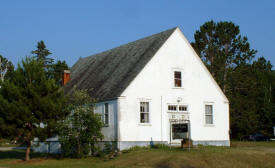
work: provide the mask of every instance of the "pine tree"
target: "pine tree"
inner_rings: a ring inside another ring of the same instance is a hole
[[[3,137],[10,138],[20,138],[27,146],[25,159],[29,161],[29,158],[31,143],[34,137],[38,137],[42,141],[56,134],[56,125],[58,121],[63,119],[68,114],[65,107],[66,99],[63,94],[63,92],[53,79],[48,79],[44,67],[43,63],[32,58],[27,57],[17,68],[12,79],[3,83],[2,87],[0,90],[0,131]]]
[[[34,54],[34,56],[37,60],[42,62],[44,66],[44,67],[48,68],[53,64],[54,60],[54,59],[47,57],[52,54],[46,47],[46,46],[43,40],[42,40],[37,43],[37,49],[33,51],[32,50],[32,54]]]
[[[61,61],[59,60],[54,64],[52,66],[53,69],[51,77],[56,80],[57,85],[61,86],[62,84],[62,75],[64,71],[64,70],[68,70],[69,68],[66,62],[65,61]]]
[[[202,25],[198,31],[194,34],[195,41],[192,45],[207,67],[230,101],[230,125],[233,138],[244,138],[245,136],[259,132],[270,136],[272,132],[272,126],[275,122],[275,115],[274,82],[275,78],[272,72],[272,65],[262,57],[252,63],[257,51],[251,48],[247,37],[242,37],[238,26],[231,22],[219,22],[209,21]]]
[[[31,52],[33,53],[37,61],[41,61],[45,69],[47,77],[55,80],[58,85],[61,86],[62,80],[62,75],[64,70],[68,70],[69,68],[66,62],[58,60],[55,64],[54,61],[54,59],[48,57],[52,54],[47,48],[43,40],[40,40],[37,45],[37,49]]]
[[[196,31],[194,37],[195,41],[192,45],[198,54],[202,59],[205,63],[209,69],[212,75],[216,80],[225,93],[227,92],[227,79],[230,72],[237,66],[241,64],[245,64],[253,59],[257,51],[252,49],[250,49],[250,45],[246,36],[242,37],[240,34],[240,30],[238,26],[231,22],[221,22],[215,23],[214,21],[210,21],[203,24],[200,28],[200,30]]]

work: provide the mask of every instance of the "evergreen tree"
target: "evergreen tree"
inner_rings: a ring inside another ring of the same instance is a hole
[[[55,80],[58,85],[61,86],[62,80],[62,75],[64,70],[68,70],[69,68],[66,62],[58,60],[55,64],[54,61],[54,59],[48,57],[52,54],[47,48],[43,40],[40,40],[37,45],[37,49],[31,52],[33,53],[37,61],[41,61],[46,71],[47,77]]]
[[[270,136],[272,132],[272,126],[275,122],[275,114],[274,83],[275,79],[271,69],[272,69],[272,65],[262,57],[252,63],[251,62],[256,54],[256,50],[251,49],[247,37],[242,37],[238,26],[231,22],[217,22],[209,21],[202,25],[198,31],[194,34],[195,41],[192,45],[207,67],[230,101],[230,124],[233,138],[243,138],[247,135],[259,132]]]
[[[221,22],[215,23],[214,21],[210,21],[203,24],[200,28],[200,30],[196,31],[194,37],[195,41],[192,45],[198,54],[202,59],[205,63],[213,76],[226,94],[227,90],[227,82],[228,74],[237,66],[241,64],[245,64],[253,59],[257,51],[252,49],[250,49],[250,45],[246,36],[242,37],[240,34],[239,26],[237,26],[231,22]]]
[[[272,73],[272,66],[270,62],[265,60],[262,56],[256,61],[251,64],[240,66],[237,67],[228,80],[229,86],[232,90],[229,95],[231,104],[231,127],[234,137],[239,137],[241,138],[247,135],[259,132],[267,136],[271,136],[272,132],[272,128],[274,123],[274,105],[275,100],[272,95],[274,91],[274,87],[273,82],[275,79]]]
[[[42,40],[40,41],[39,41],[37,45],[37,49],[33,51],[32,50],[32,54],[34,54],[34,56],[37,60],[42,62],[44,66],[44,67],[48,68],[53,64],[54,60],[54,59],[47,57],[52,54],[46,47],[46,46],[43,40]]]
[[[46,75],[43,63],[32,58],[27,57],[17,68],[12,79],[4,82],[0,91],[0,131],[5,138],[20,138],[27,145],[26,154],[26,160],[29,160],[29,158],[31,143],[34,137],[38,137],[42,141],[56,134],[56,125],[58,121],[64,119],[67,113],[65,106],[66,100],[63,94],[63,92],[53,79],[48,79]]]
[[[52,78],[55,79],[56,83],[60,86],[62,85],[62,73],[63,75],[64,70],[68,70],[69,68],[66,62],[65,61],[61,61],[59,60],[51,67],[53,67]]]

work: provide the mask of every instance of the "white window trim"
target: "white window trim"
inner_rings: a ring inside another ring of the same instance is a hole
[[[108,103],[103,103],[103,127],[109,127],[110,121],[110,104]],[[106,125],[105,123],[105,104],[107,104],[108,108],[108,120]]]
[[[166,109],[168,113],[189,113],[189,105],[188,104],[178,103],[168,103],[166,107],[167,109]],[[176,111],[174,111],[168,110],[168,107],[169,105],[173,105],[177,106],[177,107]],[[187,111],[179,111],[179,106],[186,106],[187,107]]]
[[[184,88],[183,85],[183,71],[184,73],[183,68],[172,68],[171,73],[170,77],[171,75],[171,85],[173,89],[183,89]],[[181,72],[181,87],[176,87],[174,82],[175,78],[174,77],[174,72],[177,71]]]
[[[167,112],[178,112],[178,104],[171,104],[167,104],[166,108],[167,106]],[[170,110],[169,111],[168,107],[170,105],[176,106],[176,111]]]
[[[145,98],[139,98],[138,101],[138,109],[137,107],[138,113],[138,118],[137,116],[138,120],[138,125],[141,126],[152,126],[152,116],[151,118],[152,114],[152,106],[151,99]],[[140,120],[141,120],[140,115],[140,103],[142,102],[148,102],[149,104],[149,122],[147,123],[141,123]]]
[[[203,107],[203,125],[206,127],[214,127],[215,125],[215,107],[214,102],[204,102]],[[205,106],[208,105],[212,105],[212,117],[213,123],[211,124],[207,124],[206,121],[206,111]]]

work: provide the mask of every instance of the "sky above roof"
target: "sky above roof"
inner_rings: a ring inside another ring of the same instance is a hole
[[[26,1],[18,0],[0,1],[0,54],[17,64],[35,48],[38,41],[44,40],[49,50],[53,53],[51,57],[57,60],[66,60],[70,67],[81,57],[85,57],[141,38],[153,34],[178,26],[183,32],[190,43],[194,40],[193,36],[196,30],[205,22],[210,20],[219,21],[231,21],[240,26],[241,34],[247,36],[252,48],[258,50],[257,56],[263,56],[270,61],[275,66],[274,42],[275,38],[275,0],[269,0],[255,1],[247,0],[194,0],[190,1],[184,0],[121,0],[58,0],[50,0],[44,1],[30,0]]]

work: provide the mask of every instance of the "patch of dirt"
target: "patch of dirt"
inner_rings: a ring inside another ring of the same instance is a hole
[[[11,164],[35,164],[40,163],[45,161],[47,159],[40,158],[36,158],[34,159],[30,159],[29,161],[19,160],[12,161]]]
[[[266,152],[275,153],[275,148],[261,148]]]

